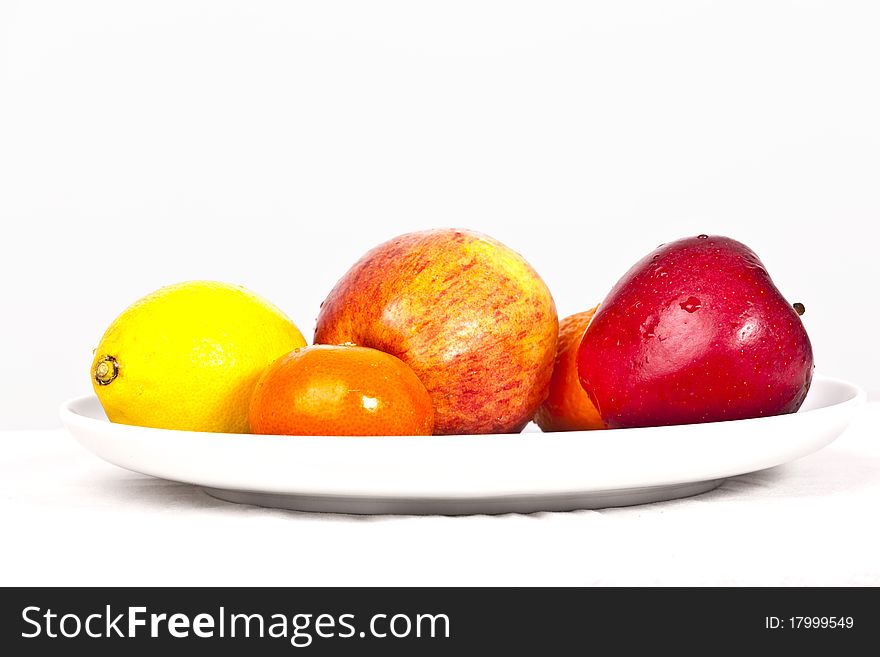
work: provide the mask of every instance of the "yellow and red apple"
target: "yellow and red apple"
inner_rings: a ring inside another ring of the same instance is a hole
[[[435,434],[467,434],[520,432],[547,396],[554,363],[559,327],[555,303],[545,283],[523,257],[501,243],[483,234],[460,229],[438,229],[402,235],[382,244],[365,254],[340,280],[323,303],[317,322],[315,342],[321,344],[351,343],[381,350],[398,357],[411,367],[428,390],[435,408]]]

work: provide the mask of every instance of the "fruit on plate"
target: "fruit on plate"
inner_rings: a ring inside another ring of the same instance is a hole
[[[217,282],[195,281],[165,287],[146,296],[127,308],[108,328],[95,351],[91,372],[93,387],[109,419],[118,423],[168,429],[239,433],[247,431],[249,403],[257,380],[275,359],[306,343],[298,328],[278,308],[242,287]]]
[[[812,348],[798,311],[779,292],[757,255],[744,244],[725,237],[701,235],[662,245],[634,265],[603,300],[582,340],[578,356],[579,378],[609,428],[698,423],[775,415],[796,412],[808,392],[814,370]]]
[[[560,321],[559,336],[556,358],[548,397],[539,408],[534,419],[540,428],[546,432],[603,429],[604,425],[595,406],[579,382],[577,366],[577,354],[582,337],[596,310],[593,309],[566,317]]]
[[[439,229],[401,235],[369,251],[339,281],[324,302],[317,321],[315,342],[326,344],[352,343],[378,349],[398,357],[412,367],[431,395],[435,411],[435,434],[463,434],[520,432],[547,395],[556,349],[558,322],[554,302],[548,288],[536,272],[519,254],[492,238],[469,230]]]
[[[365,347],[316,345],[292,351],[272,364],[260,379],[255,389],[250,408],[250,429],[255,434],[322,435],[431,435],[433,428],[434,411],[429,394],[413,371],[399,359],[389,354]]]

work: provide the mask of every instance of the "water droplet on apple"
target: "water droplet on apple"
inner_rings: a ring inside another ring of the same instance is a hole
[[[681,308],[689,313],[693,313],[701,308],[701,302],[697,297],[691,296],[685,301],[679,304]]]
[[[700,234],[699,236],[698,234],[698,239],[708,239],[708,235],[706,234]]]

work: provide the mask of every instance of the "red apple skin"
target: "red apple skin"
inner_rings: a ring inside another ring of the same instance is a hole
[[[578,353],[579,379],[609,428],[643,427],[731,420],[794,413],[802,404],[809,389],[814,368],[812,346],[799,315],[779,292],[757,255],[745,245],[728,237],[700,235],[663,245],[634,265],[607,295],[584,335]]]
[[[352,343],[385,351],[403,360],[412,368],[430,393],[435,411],[435,434],[517,433],[524,428],[549,393],[559,329],[556,307],[547,286],[522,256],[488,236],[462,229],[439,229],[401,235],[369,251],[341,278],[322,305],[316,326],[315,344]]]

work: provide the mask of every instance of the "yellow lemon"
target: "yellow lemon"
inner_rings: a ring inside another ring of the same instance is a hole
[[[181,430],[243,433],[248,431],[248,411],[251,395],[260,376],[275,359],[307,344],[298,328],[275,306],[242,287],[215,282],[195,281],[165,287],[139,300],[124,311],[108,328],[95,352],[91,373],[94,389],[109,419],[117,423]]]

